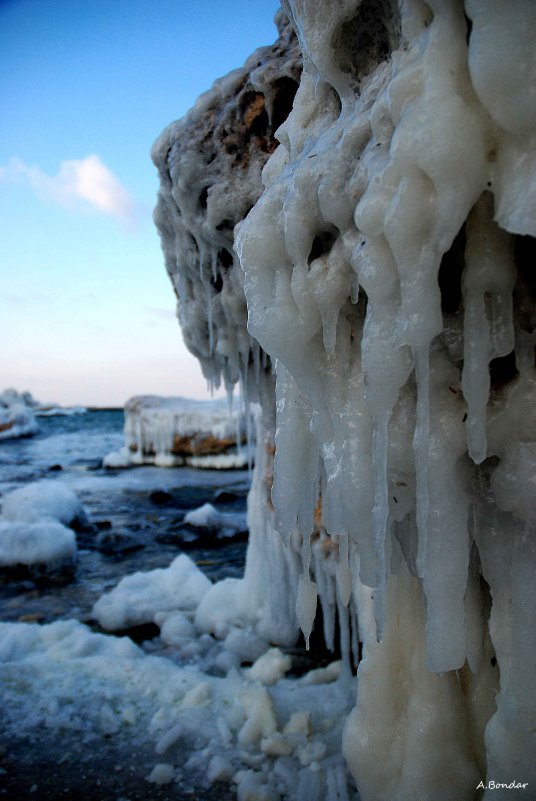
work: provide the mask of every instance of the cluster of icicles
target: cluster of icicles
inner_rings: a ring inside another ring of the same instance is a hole
[[[272,493],[276,530],[288,546],[289,561],[301,554],[296,611],[304,635],[311,635],[319,593],[328,640],[332,640],[338,607],[343,651],[349,655],[358,638],[363,642],[357,704],[347,723],[343,750],[363,800],[511,798],[511,789],[485,789],[486,782],[524,781],[536,793],[535,574],[536,414],[534,410],[534,278],[530,276],[536,232],[536,109],[534,105],[536,10],[531,2],[343,0],[331,5],[308,0],[285,0],[282,5],[298,36],[306,65],[291,113],[276,133],[280,144],[263,169],[264,192],[234,234],[247,303],[249,332],[275,362],[276,386],[275,460]],[[268,427],[272,407],[266,370],[257,371]],[[238,270],[233,252],[236,295]]]

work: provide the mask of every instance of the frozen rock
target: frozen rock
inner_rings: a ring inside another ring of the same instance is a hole
[[[0,567],[13,569],[22,566],[29,568],[34,568],[36,573],[52,572],[69,567],[74,567],[77,557],[77,549],[75,536],[72,530],[56,522],[51,521],[30,523],[24,522],[5,522],[0,519]]]
[[[36,402],[29,392],[18,392],[13,389],[8,389],[0,393],[0,440],[21,437],[30,436],[38,432],[38,427],[35,420],[36,406]]]
[[[54,520],[65,525],[77,528],[82,528],[88,525],[88,519],[84,508],[74,492],[64,483],[54,480],[41,480],[27,485],[11,492],[4,496],[2,500],[2,519],[7,521],[35,523],[45,520]]]
[[[240,533],[244,533],[247,529],[247,524],[244,515],[236,513],[220,513],[211,504],[207,503],[202,506],[189,512],[184,517],[183,524],[199,532],[214,535],[220,538],[230,538],[235,536]]]
[[[248,464],[249,452],[246,442],[248,424],[245,412],[238,408],[231,407],[226,399],[199,401],[182,398],[166,398],[154,396],[138,396],[130,399],[125,406],[125,446],[119,451],[108,454],[103,461],[104,468],[120,468],[146,463],[164,467],[171,467],[186,464],[196,467],[227,469],[242,467]]]
[[[152,622],[157,612],[195,610],[212,584],[186,555],[182,554],[175,559],[168,568],[135,573],[122,579],[113,590],[105,594],[95,603],[92,613],[95,618],[104,629],[112,631],[125,629],[145,623]]]

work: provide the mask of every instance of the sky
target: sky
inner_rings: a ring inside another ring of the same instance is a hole
[[[216,78],[241,65],[256,47],[271,44],[278,34],[272,20],[280,4],[273,0],[0,0],[0,383],[0,391],[8,387],[29,391],[39,400],[67,405],[120,406],[134,394],[180,395],[198,398],[208,397],[206,382],[194,357],[185,349],[175,315],[175,301],[151,216],[159,184],[149,154],[152,143],[166,126],[183,115]]]

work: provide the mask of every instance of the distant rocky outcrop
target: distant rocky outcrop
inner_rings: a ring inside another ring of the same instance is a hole
[[[37,433],[38,427],[35,418],[35,411],[36,403],[29,392],[24,392],[20,393],[13,389],[8,389],[0,394],[0,439],[6,439],[29,436]]]
[[[125,445],[120,451],[106,455],[103,466],[110,468],[119,468],[142,464],[151,464],[168,467],[185,465],[221,469],[242,467],[248,464],[249,454],[248,433],[253,430],[251,409],[244,411],[237,402],[232,408],[227,399],[199,401],[177,397],[137,396],[128,401],[125,406]]]

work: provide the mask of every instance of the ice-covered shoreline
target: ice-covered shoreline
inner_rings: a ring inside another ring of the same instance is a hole
[[[42,404],[35,400],[29,391],[19,392],[13,389],[8,389],[0,393],[0,440],[31,436],[39,432],[39,427],[35,417],[69,416],[86,413],[85,407],[64,407],[54,404]]]

